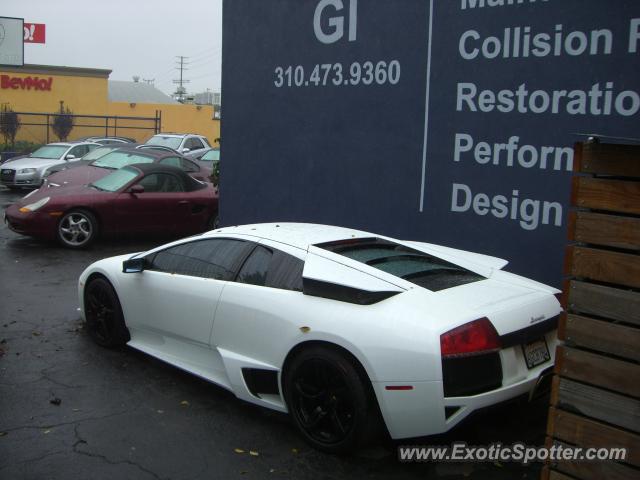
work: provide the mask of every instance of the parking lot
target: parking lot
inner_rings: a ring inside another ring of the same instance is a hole
[[[0,225],[0,275],[3,287],[0,307],[0,478],[184,479],[217,478],[410,478],[533,479],[539,476],[540,465],[486,463],[476,464],[402,464],[397,461],[396,444],[387,441],[349,457],[329,456],[307,447],[292,427],[287,416],[239,401],[229,392],[130,349],[111,351],[95,346],[83,330],[77,310],[77,276],[92,261],[116,254],[144,250],[158,243],[152,239],[99,242],[87,251],[74,251],[20,236]],[[547,397],[530,404],[518,402],[476,415],[463,426],[445,437],[413,440],[407,443],[427,445],[446,444],[456,440],[480,446],[496,442],[541,445],[544,441]],[[0,202],[4,209],[21,194],[1,189]]]

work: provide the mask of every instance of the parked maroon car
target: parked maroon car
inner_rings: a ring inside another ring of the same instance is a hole
[[[156,163],[175,166],[183,170],[198,180],[209,181],[212,170],[204,165],[200,165],[175,152],[152,149],[141,149],[133,145],[111,145],[99,148],[87,155],[75,165],[71,165],[59,171],[55,171],[46,177],[43,184],[44,188],[79,185],[91,183],[109,174],[114,170],[128,165],[144,163]]]
[[[114,171],[108,175],[88,185],[73,186],[36,190],[8,208],[5,213],[5,221],[12,230],[20,234],[48,239],[55,239],[65,246],[73,248],[86,247],[100,235],[129,234],[153,234],[173,236],[190,235],[214,228],[217,224],[218,202],[218,191],[209,183],[197,181],[179,168],[160,164],[150,163],[132,165]]]

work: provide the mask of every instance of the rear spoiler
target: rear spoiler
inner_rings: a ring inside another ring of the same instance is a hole
[[[413,241],[401,241],[406,245],[431,255],[433,255],[484,276],[489,277],[493,270],[502,270],[509,262],[504,259],[487,255],[446,247],[439,245]]]

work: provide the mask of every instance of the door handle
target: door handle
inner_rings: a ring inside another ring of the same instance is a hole
[[[189,201],[187,200],[182,200],[177,203],[180,205],[188,205],[189,203]]]

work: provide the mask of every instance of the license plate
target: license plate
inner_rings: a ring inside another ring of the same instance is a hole
[[[550,360],[550,354],[545,339],[543,338],[522,345],[522,348],[524,356],[528,369],[531,369]]]

